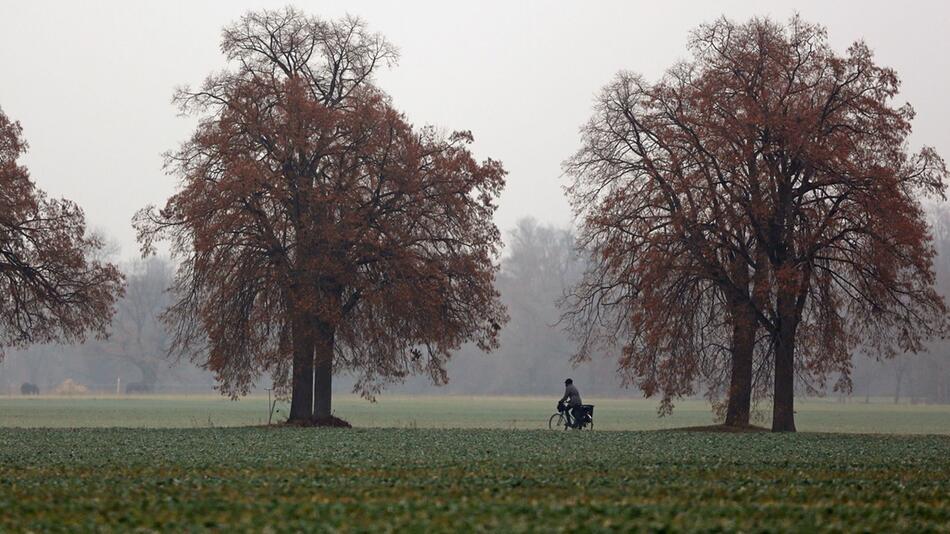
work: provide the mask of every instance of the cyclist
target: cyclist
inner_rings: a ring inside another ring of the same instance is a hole
[[[581,407],[582,403],[580,395],[577,387],[573,385],[573,381],[570,377],[565,380],[565,393],[558,403],[558,405],[564,404],[570,411],[572,419],[572,427],[579,428],[583,419],[583,410]]]

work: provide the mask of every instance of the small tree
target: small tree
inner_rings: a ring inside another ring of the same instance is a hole
[[[157,238],[169,237],[181,265],[176,278],[176,294],[181,296],[165,316],[174,329],[173,351],[197,354],[232,396],[244,393],[261,372],[272,372],[279,387],[291,390],[291,421],[326,421],[331,417],[331,374],[340,369],[359,372],[356,390],[371,396],[386,382],[424,371],[436,382],[446,381],[444,362],[463,342],[473,341],[486,351],[496,346],[497,331],[507,318],[493,286],[500,235],[492,220],[505,172],[497,161],[476,162],[467,147],[473,139],[467,131],[443,136],[430,128],[415,130],[371,81],[376,67],[394,62],[397,52],[382,36],[368,32],[362,21],[352,18],[328,22],[289,9],[248,14],[223,32],[222,49],[235,69],[209,77],[200,91],[181,90],[176,97],[183,110],[201,117],[194,136],[168,157],[167,168],[181,178],[183,186],[160,211],[145,209],[135,219],[146,252]]]
[[[22,347],[35,343],[82,341],[88,331],[104,335],[109,324],[115,301],[122,292],[122,277],[116,266],[96,259],[103,244],[100,238],[87,234],[83,212],[75,203],[64,199],[51,199],[33,183],[26,168],[17,161],[27,148],[19,123],[12,121],[0,110],[0,359],[5,347]]]
[[[84,351],[91,356],[104,354],[133,365],[142,374],[139,382],[131,382],[126,385],[126,391],[130,393],[153,392],[158,382],[161,366],[168,367],[170,362],[166,359],[171,337],[159,317],[171,302],[172,296],[168,290],[172,286],[174,268],[166,259],[155,257],[132,262],[124,269],[126,280],[125,295],[116,303],[116,311],[110,326],[108,340],[90,344]]]

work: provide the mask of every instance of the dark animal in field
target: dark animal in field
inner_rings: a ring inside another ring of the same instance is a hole
[[[150,393],[153,391],[153,387],[151,385],[141,382],[131,382],[126,387],[126,394],[143,393]]]
[[[20,389],[22,395],[39,395],[40,391],[37,385],[27,382],[22,384]]]

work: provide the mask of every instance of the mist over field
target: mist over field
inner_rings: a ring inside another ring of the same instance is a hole
[[[379,396],[413,394],[442,395],[560,396],[562,379],[569,376],[584,387],[584,393],[601,398],[640,398],[642,394],[636,387],[623,387],[616,373],[615,355],[609,354],[575,366],[570,361],[575,346],[561,325],[557,303],[582,274],[584,260],[572,249],[573,237],[568,229],[541,223],[534,219],[523,219],[506,234],[508,246],[498,280],[499,291],[512,317],[501,336],[500,349],[487,355],[470,346],[464,347],[448,364],[449,382],[438,387],[422,376],[391,385]],[[165,357],[169,337],[157,318],[169,299],[160,289],[170,284],[171,268],[167,259],[133,260],[125,266],[131,290],[119,304],[110,338],[77,345],[41,345],[9,353],[0,364],[0,393],[19,396],[22,382],[37,384],[44,395],[54,393],[68,379],[96,394],[127,393],[129,385],[146,384],[149,388],[138,393],[181,394],[214,394],[214,376],[186,360],[178,361]],[[853,389],[849,396],[830,391],[820,392],[829,400],[857,403],[949,404],[950,346],[937,340],[921,353],[883,362],[859,354],[854,358]],[[930,215],[935,224],[938,284],[942,293],[950,292],[950,213],[942,206],[934,206]],[[334,385],[336,393],[351,393],[353,378],[343,375]],[[263,378],[254,392],[260,396],[271,384]]]
[[[587,260],[573,249],[577,225],[561,191],[566,182],[560,164],[577,146],[577,128],[587,119],[593,97],[618,69],[632,69],[652,78],[681,57],[690,29],[723,15],[741,20],[753,14],[784,19],[796,12],[825,24],[836,49],[863,38],[884,64],[896,69],[903,81],[899,98],[911,101],[917,111],[911,143],[925,142],[944,154],[950,151],[950,108],[943,97],[950,86],[950,61],[943,53],[948,12],[940,3],[922,3],[896,14],[888,2],[863,2],[855,18],[855,4],[810,2],[787,5],[734,2],[724,5],[674,3],[606,2],[594,8],[577,4],[494,3],[449,6],[439,3],[324,2],[299,6],[325,17],[357,14],[399,47],[399,64],[377,75],[398,106],[417,123],[472,130],[476,154],[501,159],[509,173],[495,218],[505,244],[497,286],[511,319],[501,332],[499,348],[487,356],[467,344],[448,362],[448,385],[436,386],[422,376],[388,384],[382,393],[513,395],[559,395],[562,379],[572,375],[585,393],[605,397],[640,397],[637,387],[621,387],[616,347],[576,366],[569,360],[578,347],[566,334],[557,303],[581,278]],[[131,288],[118,305],[108,339],[76,344],[38,344],[25,349],[11,349],[0,363],[0,392],[19,395],[22,383],[36,384],[42,394],[71,391],[107,392],[212,393],[214,376],[183,358],[164,358],[171,339],[156,318],[171,301],[161,289],[169,286],[175,268],[166,255],[140,260],[129,219],[143,205],[158,203],[175,187],[176,178],[162,172],[161,154],[185,140],[195,120],[177,115],[167,101],[176,87],[199,84],[205,75],[221,66],[217,42],[221,27],[251,8],[282,7],[282,3],[202,2],[147,4],[108,2],[81,4],[43,1],[3,5],[0,21],[0,60],[8,67],[0,91],[4,111],[22,122],[30,147],[24,158],[35,181],[52,196],[66,196],[83,206],[90,228],[105,237],[109,259],[120,264]],[[851,402],[949,403],[950,361],[945,343],[931,341],[920,354],[883,361],[856,355],[853,362]],[[935,229],[937,287],[944,296],[950,289],[950,239],[946,204],[930,203],[926,212]],[[356,378],[343,373],[332,388],[349,393]],[[256,380],[256,393],[270,386],[268,378]],[[808,393],[839,396],[827,386]]]
[[[177,0],[159,2],[34,0],[0,2],[0,532],[947,532],[950,525],[950,201],[950,4],[944,2],[828,1],[577,1]]]

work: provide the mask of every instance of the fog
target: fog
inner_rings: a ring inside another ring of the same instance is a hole
[[[880,63],[895,68],[903,81],[903,97],[917,109],[913,141],[934,146],[945,158],[950,156],[950,55],[950,4],[943,2],[752,2],[434,2],[294,2],[295,6],[324,18],[358,14],[400,48],[400,64],[379,74],[377,80],[414,124],[473,131],[477,156],[501,160],[510,174],[496,218],[508,245],[498,285],[512,316],[498,352],[487,357],[466,346],[450,365],[450,385],[438,389],[414,379],[394,391],[511,394],[555,394],[566,373],[599,395],[637,394],[620,388],[610,355],[574,370],[569,360],[572,344],[558,328],[555,302],[582,271],[580,260],[569,251],[572,218],[562,190],[561,162],[578,147],[577,128],[589,117],[592,96],[621,68],[655,78],[685,54],[688,31],[721,15],[741,20],[757,14],[784,20],[797,11],[807,20],[827,25],[832,44],[840,50],[862,37],[875,50]],[[177,85],[195,85],[226,64],[217,47],[221,28],[251,9],[283,7],[286,1],[76,2],[22,1],[0,3],[0,106],[8,116],[21,122],[30,150],[24,160],[37,184],[51,195],[73,199],[85,209],[88,223],[116,244],[115,258],[129,274],[160,281],[170,266],[138,262],[131,216],[147,204],[160,204],[175,190],[176,180],[162,171],[162,154],[189,136],[194,120],[178,116],[170,98]],[[118,312],[112,338],[75,347],[41,346],[10,352],[0,367],[0,391],[5,392],[29,380],[49,392],[68,378],[103,392],[146,381],[154,391],[211,391],[213,378],[190,363],[161,360],[165,342],[156,322],[161,293],[144,295],[146,339],[124,332],[122,324],[137,315],[130,302]],[[947,356],[942,344],[929,353],[895,363],[855,359],[855,399],[867,396],[947,402]],[[943,239],[939,266],[941,290],[950,292],[950,242]],[[336,387],[347,390],[345,378]]]
[[[655,78],[685,53],[689,30],[722,15],[741,20],[757,14],[786,19],[797,10],[805,19],[827,25],[832,43],[841,50],[856,39],[866,38],[882,64],[894,67],[903,79],[904,96],[918,109],[914,138],[950,154],[950,105],[945,98],[950,91],[949,5],[944,2],[916,2],[900,6],[884,1],[740,2],[431,2],[303,1],[294,3],[307,12],[325,17],[358,14],[401,49],[400,64],[379,74],[378,81],[413,123],[473,131],[477,155],[502,160],[510,173],[497,216],[500,228],[511,229],[518,219],[529,215],[545,223],[567,225],[572,217],[563,196],[560,163],[578,147],[577,128],[588,118],[592,96],[622,68]],[[74,200],[85,208],[90,225],[107,233],[121,245],[122,256],[133,256],[137,249],[129,218],[143,205],[160,203],[172,193],[176,180],[163,174],[161,154],[186,139],[194,123],[178,116],[170,101],[175,86],[198,83],[226,64],[218,49],[221,28],[248,10],[286,5],[284,1],[55,2],[35,0],[0,3],[0,105],[10,117],[21,122],[31,149],[25,160],[40,188]]]
[[[390,384],[382,394],[542,395],[559,396],[563,379],[572,376],[585,394],[595,397],[640,397],[637,387],[623,387],[616,371],[616,354],[608,352],[578,366],[571,363],[575,345],[558,322],[562,311],[556,305],[568,288],[579,280],[586,263],[573,249],[573,235],[570,229],[542,224],[533,219],[521,219],[506,235],[510,251],[503,261],[496,285],[512,318],[501,333],[499,350],[487,355],[472,346],[464,346],[447,365],[449,384],[435,386],[425,376],[409,377],[405,382]],[[71,346],[41,345],[9,353],[0,364],[0,394],[18,394],[22,383],[36,384],[42,393],[213,393],[214,377],[188,360],[172,361],[164,357],[170,338],[158,319],[170,297],[159,289],[171,283],[171,264],[160,257],[144,261],[138,260],[122,265],[128,281],[127,295],[120,301],[109,338]],[[950,403],[950,341],[934,341],[923,353],[879,361],[857,353],[853,359],[853,392],[849,395],[827,389],[817,394],[844,402]],[[932,207],[929,214],[935,230],[937,286],[943,295],[950,295],[950,207]],[[335,392],[350,393],[355,379],[344,374],[334,381]],[[709,398],[701,380],[696,385],[696,398]],[[272,385],[268,377],[260,378],[257,393]],[[812,394],[803,383],[797,384],[801,394]],[[74,383],[79,391],[69,390]]]

